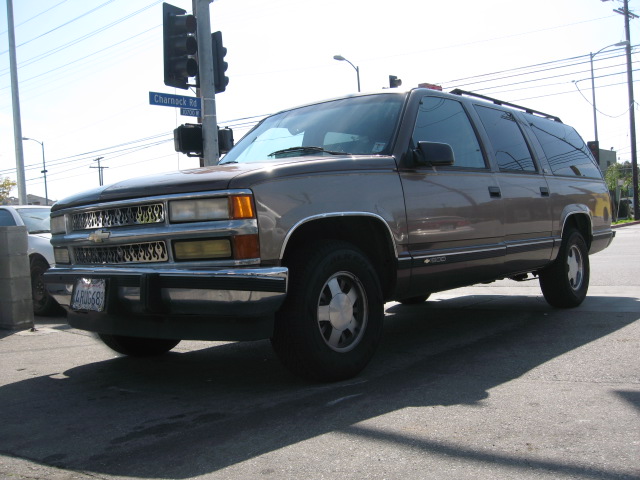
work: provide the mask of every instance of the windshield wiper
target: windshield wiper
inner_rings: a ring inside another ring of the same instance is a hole
[[[327,153],[333,155],[349,155],[344,152],[339,152],[327,150],[321,147],[315,146],[297,146],[275,151],[269,154],[269,157],[281,155],[290,156],[286,154],[291,154],[300,153],[304,154],[323,153]]]

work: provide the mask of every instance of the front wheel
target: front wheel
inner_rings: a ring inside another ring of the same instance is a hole
[[[272,342],[275,352],[284,365],[294,373],[308,379],[320,381],[337,381],[355,376],[368,364],[378,346],[381,336],[384,313],[381,289],[377,274],[366,256],[352,245],[341,241],[328,241],[314,244],[298,252],[288,263],[290,269],[289,290],[286,303],[277,317]]]
[[[181,340],[161,339],[135,337],[106,334],[98,334],[99,338],[109,347],[113,350],[124,355],[136,357],[148,357],[161,355],[168,352],[178,344]]]
[[[49,269],[48,263],[42,259],[35,258],[30,261],[30,270],[32,293],[32,297],[34,314],[38,316],[52,316],[61,312],[61,308],[53,297],[47,292],[43,276],[45,272]]]
[[[570,230],[563,240],[557,258],[552,265],[541,271],[539,275],[539,280],[544,298],[550,305],[560,308],[569,308],[579,306],[586,297],[589,284],[590,270],[588,251],[585,240],[578,230]]]

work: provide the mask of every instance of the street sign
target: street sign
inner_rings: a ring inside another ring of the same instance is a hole
[[[180,114],[184,116],[188,116],[199,117],[201,116],[201,110],[199,109],[185,108],[181,108],[180,110]]]
[[[173,107],[197,110],[201,110],[201,99],[197,97],[191,97],[154,92],[149,92],[149,101],[151,105],[155,105]]]

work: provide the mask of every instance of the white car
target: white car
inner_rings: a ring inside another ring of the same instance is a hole
[[[55,263],[52,245],[50,241],[51,237],[50,228],[50,206],[16,206],[0,205],[0,226],[26,226],[28,233],[28,254],[30,262],[30,267],[34,315],[51,315],[61,311],[56,301],[48,294],[43,281],[43,274]]]

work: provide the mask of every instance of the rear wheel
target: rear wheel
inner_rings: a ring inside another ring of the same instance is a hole
[[[430,293],[425,295],[417,296],[399,300],[399,304],[400,303],[404,305],[415,305],[423,303],[430,297]]]
[[[288,264],[290,269],[289,290],[286,303],[277,317],[272,344],[276,353],[285,366],[296,374],[309,379],[321,381],[337,381],[355,376],[369,363],[380,341],[384,314],[381,287],[375,271],[366,256],[352,245],[341,241],[328,241],[314,244],[297,253]]]
[[[550,305],[560,308],[569,308],[579,306],[586,296],[589,284],[590,270],[588,251],[585,240],[578,230],[569,230],[563,239],[558,256],[553,264],[540,272],[539,277],[540,285],[545,299]]]
[[[144,338],[140,337],[134,337],[106,334],[99,334],[100,339],[109,347],[116,352],[126,355],[136,357],[145,357],[161,355],[168,352],[178,344],[181,340]]]

